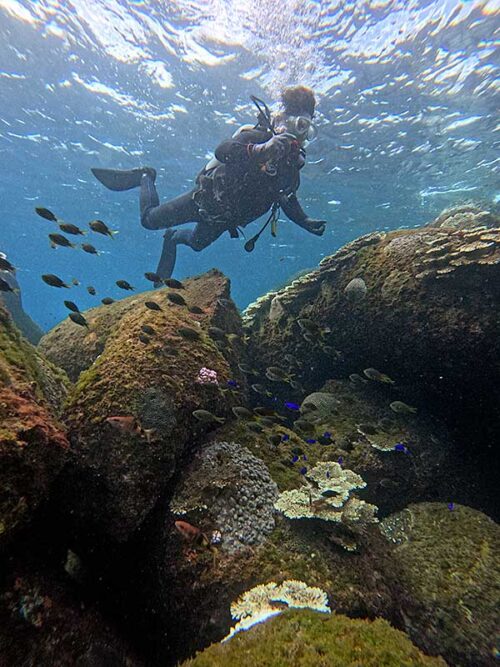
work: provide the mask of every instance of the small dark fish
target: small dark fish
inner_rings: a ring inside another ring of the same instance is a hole
[[[319,333],[319,328],[317,324],[313,321],[309,319],[305,318],[298,318],[297,322],[302,331],[306,331],[310,333]]]
[[[313,412],[318,410],[318,406],[310,401],[307,401],[302,404],[302,408],[301,409],[303,413]]]
[[[448,508],[451,512],[452,511],[455,509],[455,506],[453,502],[449,502],[451,503],[448,503]]]
[[[60,225],[59,223],[59,228],[64,232],[68,234],[75,235],[83,235],[86,233],[77,226],[69,223],[61,223]]]
[[[253,419],[253,415],[251,411],[246,408],[242,406],[234,406],[236,407],[232,407],[232,411],[235,416],[239,419]]]
[[[144,305],[149,309],[156,311],[161,311],[162,309],[158,303],[151,301],[146,301]]]
[[[339,456],[338,461],[339,465],[342,466],[343,464],[343,457],[341,456]]]
[[[264,385],[260,384],[252,384],[251,387],[252,390],[257,393],[265,396],[270,397],[272,396],[272,392],[269,391]]]
[[[94,220],[89,223],[89,227],[95,232],[108,236],[112,238],[114,234],[116,234],[119,232],[110,230],[104,222],[100,220]]]
[[[233,380],[227,380],[227,385],[230,387],[236,388],[239,387],[237,381]]]
[[[306,474],[308,469],[306,469],[308,468],[304,466],[302,467],[301,467],[299,471],[300,473],[300,474],[304,475]]]
[[[5,271],[13,273],[17,270],[15,268],[0,252],[0,269],[1,271]]]
[[[402,443],[398,443],[394,446],[394,450],[397,451],[405,453],[409,453],[409,451],[407,447]]]
[[[368,435],[374,435],[377,433],[377,429],[373,424],[369,423],[360,423],[362,424],[358,424],[358,428],[363,434]]]
[[[51,242],[52,247],[58,246],[75,248],[75,247],[66,237],[61,234],[53,233],[48,235]]]
[[[129,284],[128,281],[124,280],[117,280],[115,284],[120,288],[124,290],[134,291],[134,287]]]
[[[296,411],[300,411],[300,407],[298,404],[291,402],[286,402],[285,401],[284,406],[290,410]]]
[[[211,326],[212,327],[208,327],[208,334],[212,339],[221,340],[225,340],[226,336],[225,332],[221,329],[217,327]]]
[[[241,372],[245,374],[253,375],[257,375],[256,371],[254,370],[246,364],[238,363],[238,367]]]
[[[246,428],[251,431],[256,433],[260,433],[264,430],[262,426],[256,422],[247,422],[245,425]]]
[[[97,295],[96,294],[96,290],[93,286],[89,286],[86,288],[88,293],[93,296]]]
[[[64,303],[65,306],[71,311],[75,313],[79,313],[80,311],[78,307],[74,302],[65,300]]]
[[[75,286],[79,286],[80,284],[79,280],[75,278],[72,278],[71,280],[71,284]]]
[[[260,422],[264,427],[271,428],[276,424],[276,418],[269,416],[265,416],[260,418]]]
[[[72,312],[69,314],[69,318],[76,324],[87,327],[88,329],[88,324],[85,318],[81,313],[77,312]]]
[[[326,437],[323,435],[324,436],[319,436],[317,439],[318,443],[325,446],[333,444],[333,439],[332,441],[331,437]]]
[[[161,283],[162,281],[161,277],[156,273],[152,272],[147,272],[143,274],[147,280],[152,282],[155,283]]]
[[[305,440],[306,443],[311,444],[315,444],[317,441],[316,440],[312,438],[309,438]]]
[[[289,440],[290,436],[288,434],[284,434],[280,437],[282,437],[282,441],[285,442]]]
[[[110,297],[106,297],[101,300],[101,302],[105,305],[110,305],[116,301],[112,298]]]
[[[9,285],[9,283],[2,278],[0,278],[0,291],[7,292],[12,292],[16,291]]]
[[[314,432],[314,425],[307,421],[302,419],[301,419],[294,421],[294,427],[305,433],[310,433]]]
[[[283,358],[288,364],[292,366],[297,364],[298,363],[296,359],[293,355],[289,354],[285,354],[284,353]]]
[[[269,416],[278,417],[278,416],[272,408],[270,408],[262,406],[258,406],[253,409],[254,413],[260,416]]]
[[[211,423],[216,422],[222,424],[226,421],[223,417],[219,417],[204,409],[200,409],[192,412],[192,415],[199,421],[206,423]]]
[[[385,417],[384,417],[379,420],[378,425],[381,428],[385,431],[390,431],[394,429],[396,425],[394,421],[392,419]]]
[[[65,288],[69,288],[69,286],[64,283],[59,277],[53,274],[44,274],[41,276],[43,281],[47,284],[51,286],[60,288],[64,287]]]
[[[363,374],[369,379],[371,380],[389,384],[395,384],[393,380],[387,375],[382,373],[374,368],[368,368],[363,370]]]
[[[299,461],[299,456],[295,454],[292,458],[292,462],[295,463],[298,461]]]
[[[171,278],[168,278],[162,281],[168,287],[174,289],[183,289],[185,288],[183,284],[179,281],[175,279]]]
[[[204,314],[204,311],[199,306],[193,305],[195,306],[190,306],[188,309],[188,311],[194,314]]]
[[[298,456],[302,456],[304,454],[304,450],[302,448],[298,447],[294,447],[292,450],[292,453],[298,455]]]
[[[178,334],[182,336],[184,338],[188,340],[192,340],[192,341],[201,339],[200,338],[200,333],[196,330],[192,328],[188,327],[180,327],[178,330]]]
[[[185,305],[187,305],[185,300],[180,294],[173,292],[169,292],[167,295],[168,300],[173,303],[177,305],[187,306]]]
[[[269,443],[273,446],[278,446],[281,442],[281,436],[277,434],[272,434],[274,435],[270,435],[268,438]]]
[[[90,254],[98,255],[100,254],[94,246],[90,244],[84,243],[85,244],[81,244],[81,249]]]
[[[139,333],[138,337],[141,342],[145,344],[147,344],[150,342],[150,338],[145,334],[143,333]]]
[[[335,497],[339,495],[337,491],[335,491],[332,489],[326,489],[320,494],[325,498],[330,498]]]
[[[155,335],[156,333],[155,329],[149,325],[143,325],[141,328],[144,333],[151,336]]]
[[[413,414],[417,412],[417,408],[409,405],[401,401],[395,401],[390,404],[390,408],[395,412],[401,414]]]
[[[57,221],[57,217],[48,209],[41,207],[35,207],[35,212],[41,217],[47,220],[56,222]]]

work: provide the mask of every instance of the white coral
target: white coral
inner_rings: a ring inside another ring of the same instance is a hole
[[[284,604],[289,608],[307,608],[326,613],[330,613],[327,595],[321,588],[311,587],[299,580],[286,580],[279,585],[274,582],[259,585],[246,592],[231,605],[231,614],[238,623],[232,628],[230,632],[222,641],[226,641],[239,631],[246,630],[256,624],[281,613],[282,609],[276,606],[276,602]]]

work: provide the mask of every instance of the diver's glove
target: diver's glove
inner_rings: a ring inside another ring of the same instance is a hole
[[[287,155],[290,150],[290,135],[284,132],[283,134],[275,135],[264,143],[258,144],[248,144],[247,148],[249,155],[254,156],[258,159],[264,162],[271,161],[276,161]]]
[[[326,221],[322,220],[318,220],[310,218],[305,218],[307,219],[300,225],[309,232],[313,234],[318,236],[322,236],[325,230]]]

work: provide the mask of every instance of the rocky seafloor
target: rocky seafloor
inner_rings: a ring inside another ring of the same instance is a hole
[[[182,289],[162,288],[84,312],[88,328],[66,319],[43,337],[36,348],[22,336],[7,310],[0,306],[0,666],[246,666],[376,667],[431,666],[483,667],[499,664],[500,591],[497,433],[500,429],[500,220],[493,214],[471,205],[448,211],[424,227],[372,234],[355,240],[282,289],[267,294],[240,314],[231,299],[229,280],[217,270],[185,280]]]

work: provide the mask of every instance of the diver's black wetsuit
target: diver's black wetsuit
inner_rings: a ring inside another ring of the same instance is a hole
[[[299,171],[305,164],[305,154],[296,141],[291,140],[289,152],[269,168],[269,163],[264,163],[252,154],[248,144],[262,144],[272,137],[271,131],[257,126],[253,129],[243,130],[233,138],[220,144],[215,151],[215,156],[219,162],[212,167],[210,163],[197,175],[195,188],[189,192],[160,205],[152,173],[142,175],[140,196],[141,224],[148,229],[166,229],[189,222],[197,222],[195,229],[168,231],[165,235],[164,245],[158,273],[163,276],[171,273],[175,260],[175,246],[179,244],[186,245],[197,251],[203,250],[227,230],[233,238],[238,236],[237,227],[244,227],[268,211],[277,201],[288,218],[298,225],[310,231],[307,216],[301,207],[295,194],[300,184]]]

